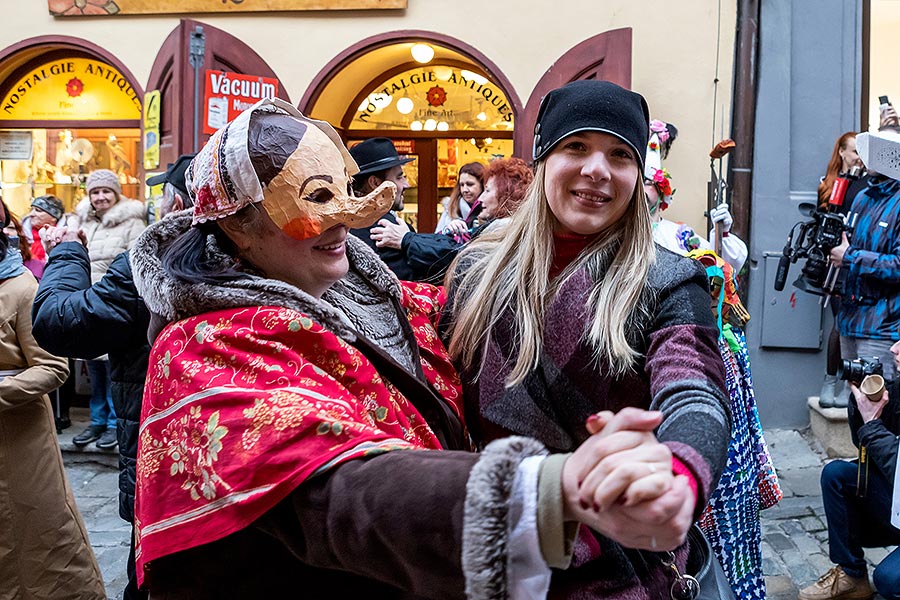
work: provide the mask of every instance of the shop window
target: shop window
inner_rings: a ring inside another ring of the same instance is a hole
[[[0,169],[4,200],[15,214],[24,216],[30,209],[30,202],[35,197],[46,194],[53,194],[61,199],[67,211],[71,212],[84,195],[84,184],[89,173],[97,169],[110,169],[118,174],[124,196],[137,199],[140,193],[139,162],[141,137],[139,129],[35,129],[31,130],[0,130],[0,138],[17,138],[22,156],[0,159]],[[23,132],[31,138],[30,153],[22,141]]]

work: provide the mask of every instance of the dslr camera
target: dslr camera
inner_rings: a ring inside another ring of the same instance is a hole
[[[853,360],[843,359],[837,373],[840,380],[846,380],[859,384],[867,375],[878,375],[883,376],[883,366],[878,357],[865,358],[861,357]]]

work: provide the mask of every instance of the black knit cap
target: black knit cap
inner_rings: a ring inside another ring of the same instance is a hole
[[[647,103],[641,95],[607,81],[580,80],[550,91],[542,100],[534,130],[533,160],[537,161],[543,158],[564,138],[577,132],[594,131],[612,134],[625,142],[633,149],[642,173],[647,143],[649,138],[649,111]]]

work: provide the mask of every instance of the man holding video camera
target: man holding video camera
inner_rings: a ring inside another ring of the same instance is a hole
[[[837,324],[841,339],[841,354],[844,359],[859,357],[879,359],[884,366],[886,379],[893,380],[896,374],[890,352],[892,342],[900,338],[900,180],[900,168],[886,160],[891,151],[900,153],[900,136],[889,130],[877,133],[862,133],[857,136],[857,148],[860,156],[869,171],[866,187],[854,197],[846,219],[852,230],[852,239],[844,233],[842,243],[831,250],[830,257],[833,264],[841,269],[844,275],[840,310],[837,317]]]
[[[860,450],[857,461],[834,461],[826,465],[820,477],[828,530],[830,559],[837,564],[814,583],[800,592],[799,600],[861,600],[871,598],[874,592],[869,582],[863,548],[900,544],[900,530],[891,525],[891,510],[900,428],[900,380],[895,376],[900,364],[900,342],[891,342],[900,339],[900,167],[885,159],[900,152],[900,135],[883,131],[876,134],[862,133],[857,136],[857,150],[869,172],[867,187],[856,195],[848,213],[848,223],[852,229],[852,244],[845,233],[842,242],[831,251],[831,261],[845,272],[838,323],[842,354],[850,372],[863,371],[850,376],[852,396],[848,408],[852,439]],[[875,587],[884,598],[900,600],[900,550],[895,550],[878,565],[873,576]],[[868,397],[857,387],[874,357],[881,361],[887,383],[886,390]],[[862,358],[847,365],[847,358]]]
[[[849,420],[853,442],[860,448],[859,461],[836,460],[826,465],[821,476],[822,495],[828,529],[830,559],[837,564],[813,584],[800,592],[799,600],[843,600],[872,598],[874,592],[869,583],[863,547],[876,547],[900,544],[900,530],[891,525],[891,508],[900,430],[900,381],[895,380],[873,401],[860,390],[856,381],[851,383],[853,398],[848,406]],[[874,587],[887,600],[900,600],[900,549],[896,549],[879,564],[873,575]],[[894,364],[900,369],[900,341],[891,346]]]

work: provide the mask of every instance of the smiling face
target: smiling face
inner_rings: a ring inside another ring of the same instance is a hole
[[[545,176],[544,189],[548,204],[563,231],[583,235],[595,235],[616,224],[625,213],[634,194],[640,170],[634,152],[629,145],[613,135],[590,131],[576,133],[561,140],[545,159]]]
[[[48,213],[38,208],[33,207],[30,216],[30,223],[33,229],[40,230],[45,225],[55,225],[57,221]]]
[[[343,225],[335,225],[319,235],[305,239],[295,239],[279,228],[265,211],[261,211],[251,227],[244,227],[233,217],[224,218],[221,223],[223,229],[236,245],[242,258],[264,273],[269,278],[292,284],[316,298],[320,298],[324,292],[347,273],[346,239],[349,229]]]
[[[118,201],[115,191],[109,188],[103,187],[96,187],[91,189],[89,194],[90,202],[98,216],[102,216],[107,211]]]

